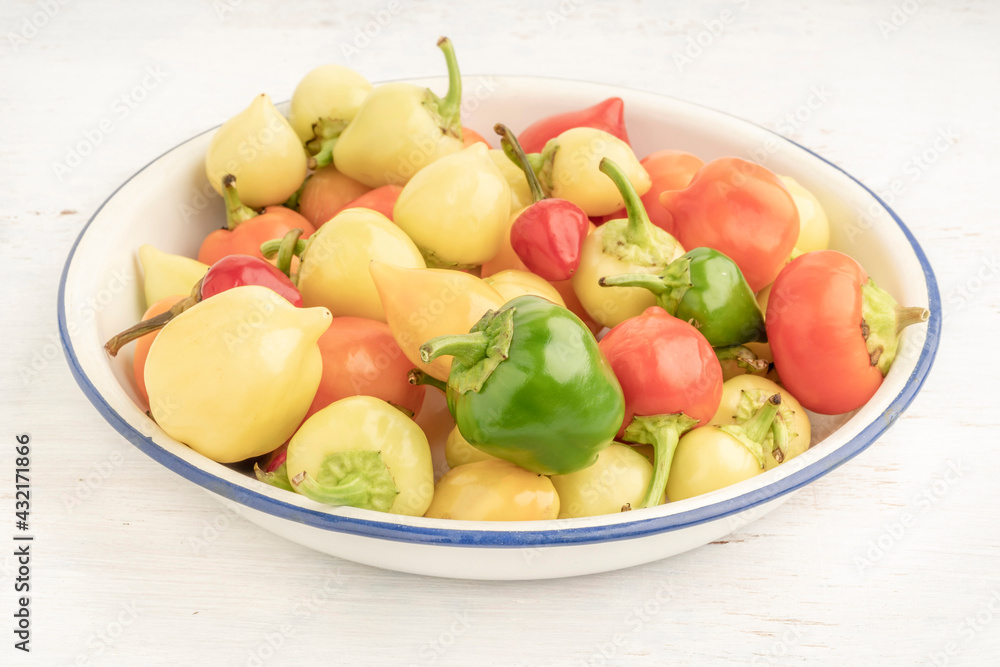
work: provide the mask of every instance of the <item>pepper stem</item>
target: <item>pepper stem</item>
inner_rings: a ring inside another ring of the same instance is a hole
[[[653,274],[631,273],[633,274],[625,274],[601,277],[598,282],[600,286],[620,286],[641,287],[646,289],[657,295],[661,294],[668,289],[661,277]]]
[[[781,402],[781,395],[777,393],[770,396],[764,404],[746,421],[738,425],[716,426],[720,431],[724,432],[742,444],[755,458],[762,470],[765,466],[763,443],[772,431]],[[787,443],[787,435],[776,434],[772,443],[772,451],[783,443]],[[782,459],[784,455],[784,450],[779,450]]]
[[[262,244],[260,248],[263,257],[269,260],[277,257],[277,268],[290,277],[291,265],[291,259],[292,255],[301,257],[308,245],[308,241],[301,240],[299,236],[304,232],[300,229],[291,229],[280,239],[273,239]]]
[[[447,392],[447,384],[443,381],[437,379],[418,369],[412,369],[408,374],[408,383],[415,386],[424,385],[435,387],[443,392]]]
[[[444,335],[436,337],[424,343],[419,349],[421,360],[425,363],[429,363],[438,357],[444,355],[450,355],[470,366],[474,364],[486,356],[490,338],[482,331],[472,332],[473,333],[454,335]]]
[[[646,508],[658,505],[665,491],[673,458],[681,435],[695,426],[698,422],[683,413],[651,416],[636,416],[625,430],[624,439],[631,442],[652,445],[654,449],[654,472],[644,498],[638,508]]]
[[[647,247],[653,243],[651,232],[652,224],[639,197],[624,171],[613,161],[605,157],[601,159],[599,167],[600,171],[610,177],[623,198],[628,218],[628,223],[624,236],[626,242],[633,245]]]
[[[117,334],[107,341],[104,348],[114,358],[123,346],[132,341],[162,328],[178,315],[200,301],[200,296],[189,296],[179,301],[168,310],[151,318],[142,321]],[[196,285],[195,292],[200,286],[200,282]]]
[[[284,462],[272,472],[266,472],[260,468],[256,462],[254,468],[255,475],[258,480],[272,486],[290,491],[294,491],[292,486],[287,477],[287,467]]]
[[[244,205],[239,196],[236,186],[236,177],[232,174],[227,174],[222,180],[224,201],[226,207],[227,229],[231,231],[235,229],[239,224],[257,216],[259,212]]]
[[[929,310],[918,307],[900,307],[892,296],[886,291],[876,286],[873,280],[869,280],[861,286],[862,310],[861,334],[864,339],[872,367],[876,365],[884,377],[887,374],[897,353],[900,334],[907,326],[926,321],[929,317]]]
[[[307,161],[310,169],[321,168],[332,164],[334,148],[340,136],[349,124],[342,119],[326,118],[320,118],[313,126],[314,137],[305,143],[305,147],[310,156]]]
[[[452,42],[446,37],[441,37],[436,44],[444,54],[448,68],[449,88],[445,98],[431,97],[436,100],[436,110],[444,130],[458,138],[462,139],[462,131],[460,114],[462,93],[462,82],[457,60]]]
[[[288,231],[282,239],[276,257],[276,267],[286,275],[290,277],[291,273],[291,265],[292,259],[296,254],[299,238],[303,232],[303,229],[296,228]]]
[[[290,480],[293,489],[314,501],[332,505],[344,505],[386,512],[390,509],[399,491],[380,452],[363,450],[350,450],[331,454],[322,462],[315,479],[303,470]]]
[[[533,203],[536,203],[546,198],[545,194],[537,176],[522,148],[511,130],[500,122],[494,126],[495,133],[501,136],[501,146],[504,152],[524,173],[532,194]]]
[[[717,358],[720,362],[730,360],[736,361],[738,367],[751,373],[757,373],[766,371],[771,364],[768,360],[759,358],[751,349],[743,345],[734,345],[730,346],[718,347],[713,348]]]

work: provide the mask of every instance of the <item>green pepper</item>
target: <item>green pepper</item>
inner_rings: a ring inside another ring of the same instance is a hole
[[[751,342],[763,342],[767,340],[763,316],[754,294],[738,267],[730,258],[714,249],[700,247],[686,253],[668,265],[660,275],[638,273],[604,277],[599,281],[602,286],[632,286],[646,288],[656,295],[658,305],[675,317],[690,322],[705,336],[713,347],[726,347]]]
[[[620,384],[590,331],[575,314],[542,298],[530,294],[513,299],[497,312],[488,311],[468,334],[439,336],[420,346],[421,357],[426,363],[441,355],[454,355],[446,392],[449,408],[464,439],[480,450],[540,474],[567,474],[593,465],[600,451],[611,443],[624,418],[624,398]]]

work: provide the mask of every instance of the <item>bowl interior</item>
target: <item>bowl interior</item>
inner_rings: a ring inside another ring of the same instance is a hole
[[[905,332],[896,362],[876,396],[865,406],[850,415],[814,418],[814,447],[794,460],[744,483],[696,498],[621,515],[507,525],[400,517],[352,508],[330,508],[261,483],[239,470],[208,460],[163,433],[141,408],[131,372],[131,346],[112,360],[101,347],[109,337],[140,319],[143,312],[141,273],[135,251],[144,242],[171,253],[195,256],[203,237],[224,223],[221,200],[204,178],[203,159],[213,131],[198,135],[153,161],[115,191],[84,229],[66,264],[60,296],[59,323],[70,366],[88,397],[113,426],[149,455],[194,482],[229,499],[272,514],[319,527],[399,539],[464,544],[516,544],[528,539],[543,543],[620,539],[651,531],[663,531],[743,511],[794,490],[857,454],[892,422],[913,397],[933,361],[940,318],[940,305],[931,269],[915,241],[887,207],[849,175],[800,146],[753,124],[692,104],[647,93],[582,82],[529,78],[465,77],[464,123],[490,139],[494,122],[502,121],[517,131],[544,115],[586,106],[613,95],[624,98],[629,134],[639,158],[662,147],[689,151],[707,161],[728,154],[758,161],[777,173],[795,177],[821,200],[831,220],[831,247],[856,257],[880,286],[888,290],[902,304],[930,307],[933,317],[928,327],[912,327]],[[443,78],[413,81],[440,91],[447,86]]]

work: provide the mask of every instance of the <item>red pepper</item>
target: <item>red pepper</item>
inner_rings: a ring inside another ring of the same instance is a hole
[[[381,213],[390,220],[394,220],[393,215],[393,209],[398,198],[403,189],[401,185],[390,184],[378,187],[362,195],[349,203],[340,210],[352,208],[366,208]]]
[[[265,207],[262,212],[257,212],[243,205],[237,193],[234,176],[228,174],[223,180],[224,193],[227,211],[227,226],[208,235],[201,245],[198,256],[198,260],[210,266],[223,257],[235,254],[251,255],[264,259],[259,249],[263,243],[270,240],[283,237],[289,230],[298,228],[303,230],[302,238],[307,238],[316,230],[306,218],[292,210],[280,205]]]
[[[610,363],[623,389],[626,405],[624,422],[618,436],[629,442],[654,445],[654,475],[642,506],[647,507],[658,504],[664,493],[672,460],[680,435],[698,424],[706,424],[714,415],[721,401],[723,377],[720,364],[710,344],[694,326],[670,315],[660,307],[651,307],[638,316],[627,319],[611,329],[600,342],[600,349]]]
[[[268,287],[297,307],[302,307],[303,303],[301,295],[288,276],[271,264],[260,258],[248,255],[229,255],[219,260],[208,269],[201,283],[198,300],[203,300],[234,287],[246,285],[256,285]]]
[[[534,202],[520,213],[512,223],[509,232],[510,244],[518,257],[530,271],[550,281],[562,281],[572,277],[579,265],[582,247],[590,226],[589,218],[580,207],[566,200],[555,198],[546,198],[536,175],[513,133],[505,125],[497,124],[494,129],[502,138],[501,143],[506,154],[513,153],[520,168],[524,172],[533,196]]]
[[[676,236],[684,248],[708,247],[723,253],[736,263],[753,291],[757,292],[772,282],[789,258],[799,234],[799,215],[792,196],[774,173],[758,164],[737,158],[725,157],[706,163],[697,173],[687,188],[662,192],[660,202],[672,217]]]
[[[858,261],[832,249],[804,253],[786,266],[774,282],[768,301],[765,323],[776,369],[784,386],[809,410],[823,414],[839,414],[853,410],[865,404],[879,388],[896,354],[900,333],[906,326],[927,320],[929,313],[925,308],[901,308],[889,294],[874,285]]]
[[[623,118],[624,104],[622,98],[612,97],[585,109],[557,114],[537,121],[521,132],[517,139],[525,153],[540,153],[548,141],[558,136],[568,129],[579,127],[590,127],[605,131],[629,144],[629,140]]]
[[[371,396],[384,400],[415,418],[422,405],[426,389],[423,385],[412,385],[407,377],[413,366],[396,342],[388,325],[383,322],[357,317],[334,317],[328,330],[322,334],[317,343],[323,357],[323,372],[316,395],[303,421],[321,409],[343,398],[360,395]]]
[[[191,295],[178,301],[167,310],[153,317],[142,321],[111,338],[105,345],[105,349],[113,356],[127,343],[149,333],[159,330],[176,316],[203,300],[234,287],[245,285],[259,285],[270,289],[297,307],[302,307],[302,297],[287,275],[263,259],[248,255],[229,255],[220,259],[210,267]]]

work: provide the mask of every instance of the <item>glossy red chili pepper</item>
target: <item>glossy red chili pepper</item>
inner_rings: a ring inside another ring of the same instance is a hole
[[[721,402],[723,381],[721,367],[712,347],[694,326],[672,316],[660,307],[651,307],[638,316],[627,319],[611,329],[600,342],[600,349],[610,363],[623,389],[626,404],[625,417],[618,436],[626,441],[654,445],[654,476],[641,507],[659,504],[665,490],[671,463],[680,435],[698,424],[708,424]]]
[[[525,153],[540,153],[547,142],[569,129],[580,127],[589,127],[605,131],[628,143],[629,141],[623,117],[624,103],[621,98],[613,97],[585,109],[553,115],[537,121],[521,132],[517,138]]]
[[[208,269],[202,281],[200,289],[200,300],[205,299],[232,288],[245,285],[258,285],[271,289],[297,307],[302,307],[303,303],[301,295],[288,276],[263,259],[248,255],[229,255],[219,260]]]
[[[105,349],[113,356],[127,343],[149,333],[158,331],[179,314],[203,300],[238,286],[249,285],[259,285],[270,289],[290,302],[293,306],[302,307],[302,297],[287,275],[263,259],[248,255],[229,255],[220,259],[210,267],[201,281],[197,284],[193,294],[177,301],[169,309],[149,319],[145,319],[111,338],[105,345]]]
[[[302,238],[308,238],[315,230],[312,224],[301,215],[292,210],[280,205],[265,207],[262,212],[257,212],[243,205],[238,196],[235,185],[235,177],[228,175],[223,181],[227,212],[227,226],[213,232],[206,237],[199,250],[198,260],[209,265],[228,255],[237,254],[257,256],[263,259],[260,249],[260,245],[270,240],[283,237],[289,230],[298,228],[303,230]]]
[[[509,231],[510,244],[518,257],[530,271],[550,281],[562,281],[572,277],[579,265],[582,247],[590,226],[589,218],[579,206],[563,199],[545,197],[541,184],[513,133],[505,125],[497,124],[494,129],[502,138],[501,144],[507,154],[513,153],[519,167],[524,173],[532,193],[533,203],[523,210],[512,222]]]
[[[728,157],[714,160],[704,165],[685,189],[666,191],[660,195],[660,202],[672,217],[677,238],[685,248],[709,247],[725,254],[737,264],[753,291],[757,292],[772,282],[789,258],[799,234],[799,215],[793,198],[777,176],[761,165],[737,158]]]

